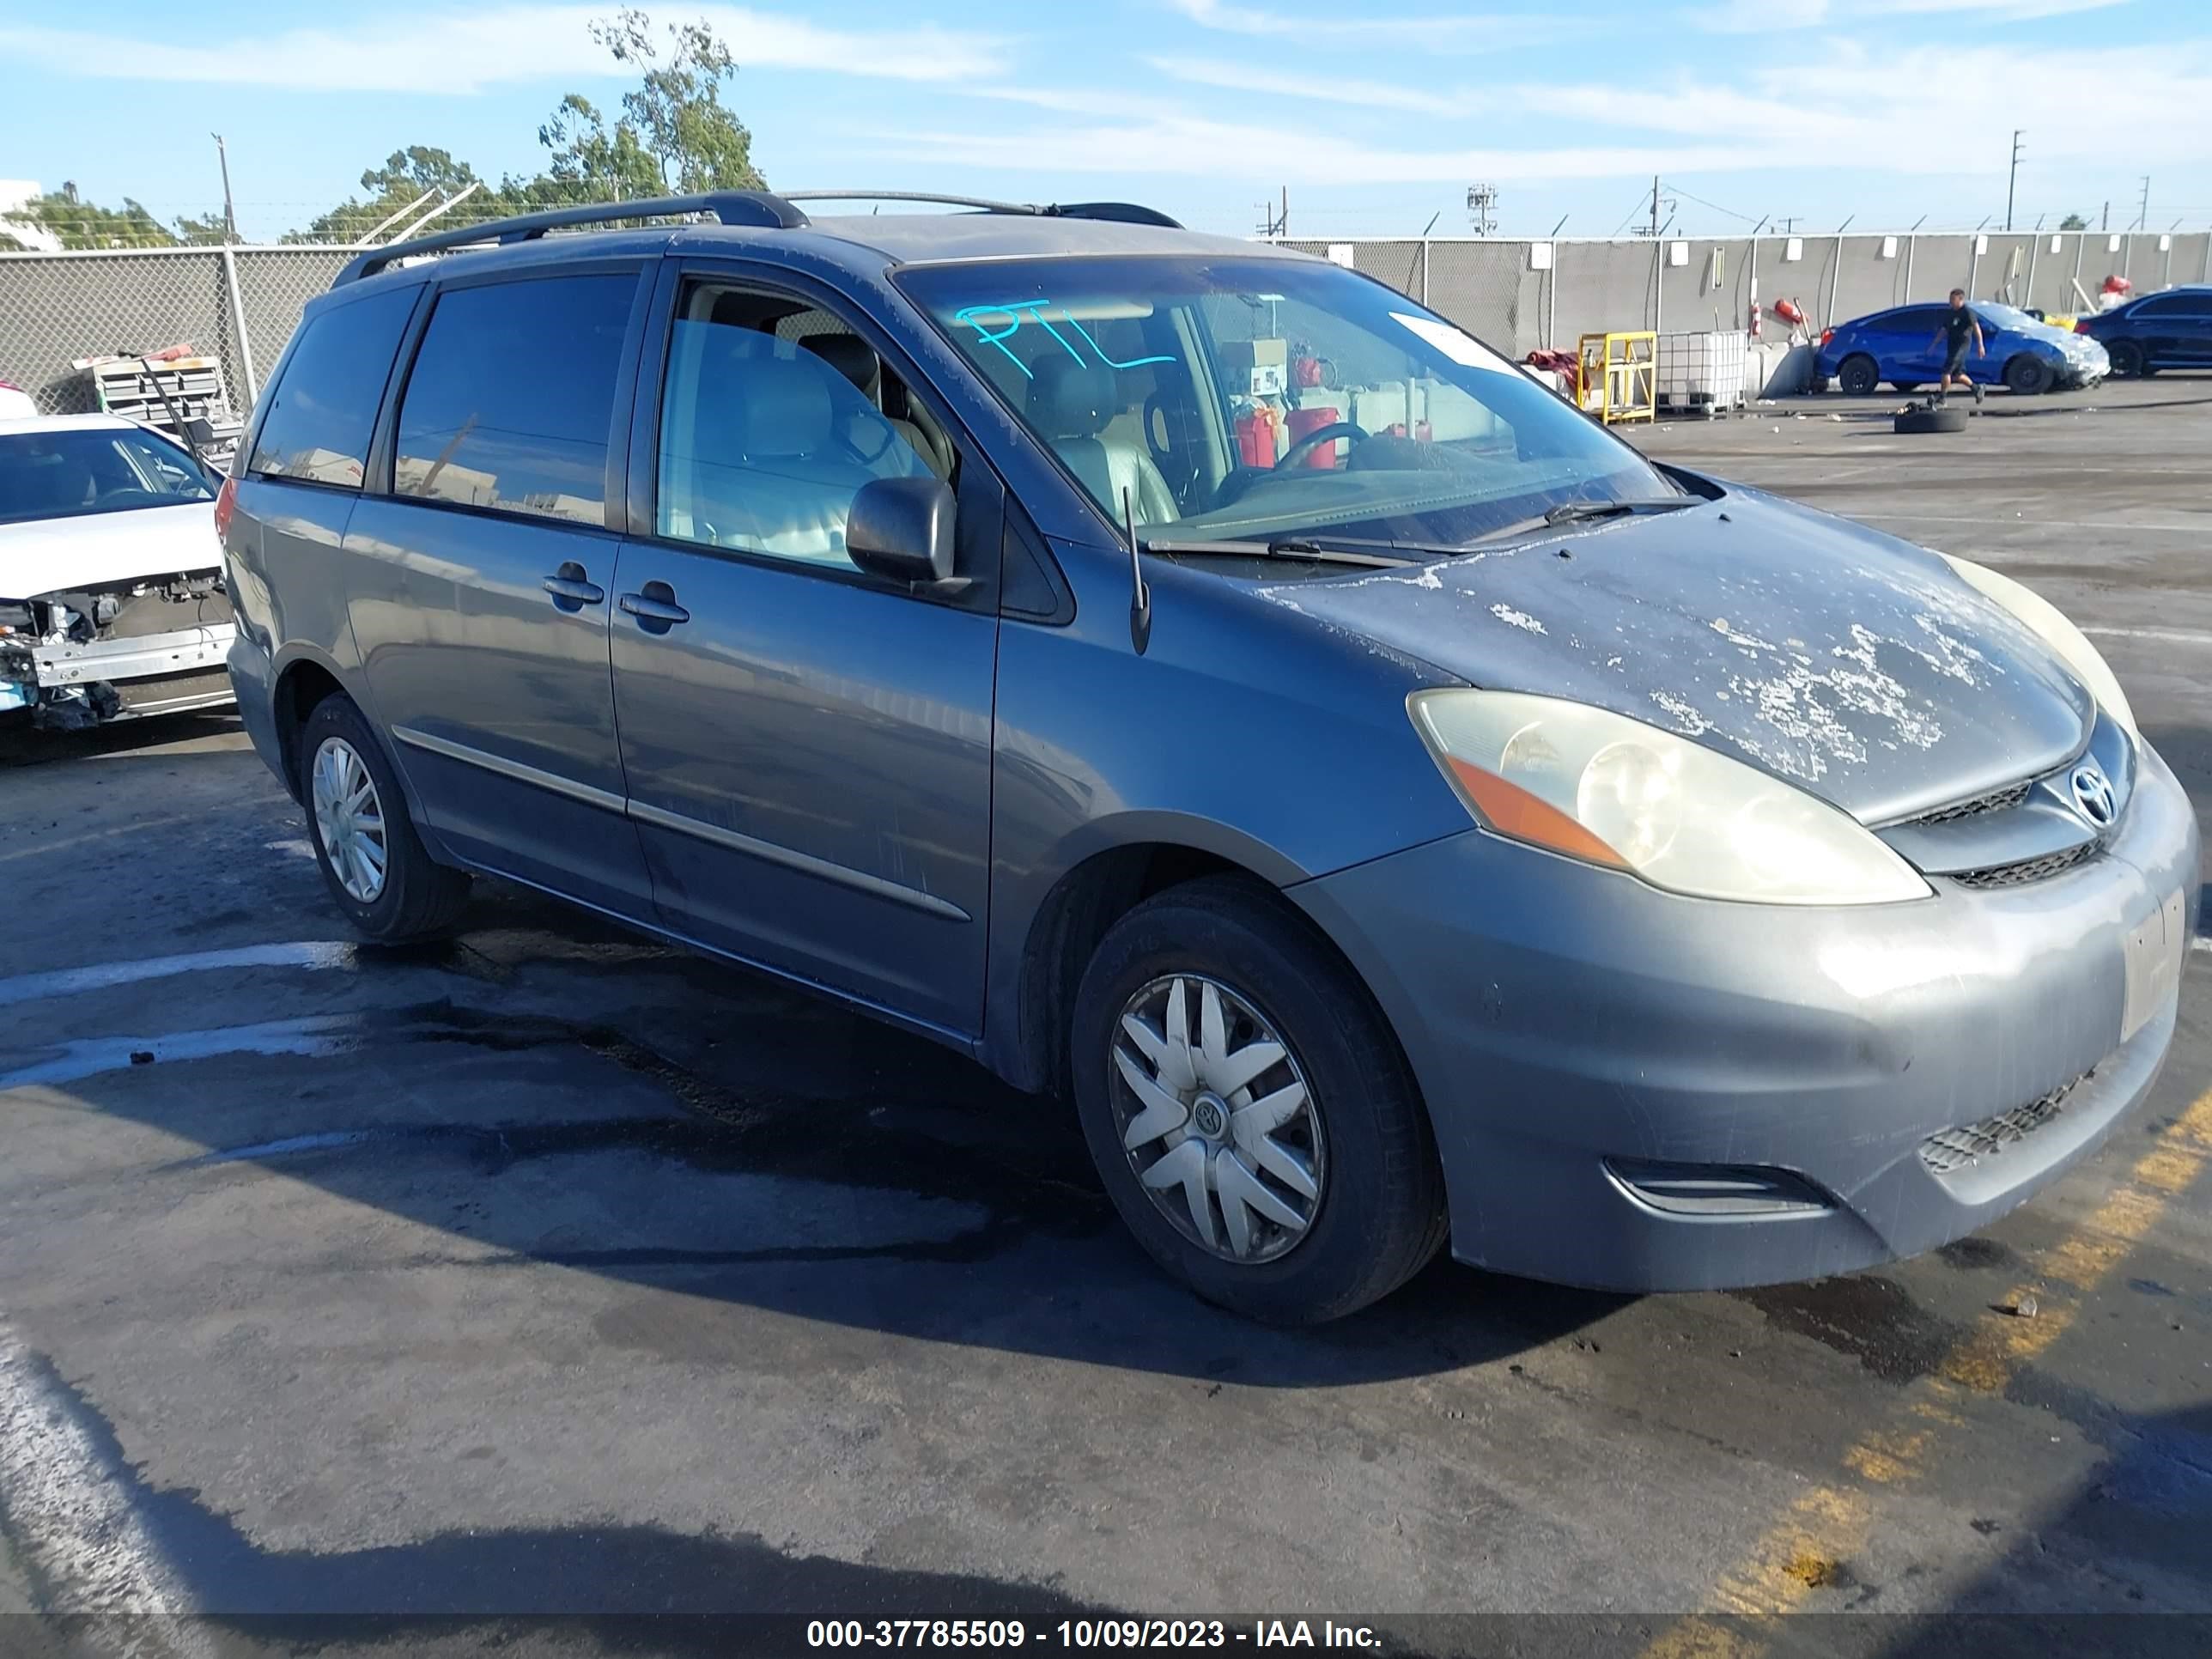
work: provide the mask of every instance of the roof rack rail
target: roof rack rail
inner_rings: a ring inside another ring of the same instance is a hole
[[[990,213],[1109,221],[1181,229],[1180,222],[1153,209],[1133,204],[1106,201],[1070,204],[1034,204],[925,191],[864,190],[811,190],[783,193],[786,201],[897,201],[970,208]]]
[[[366,251],[351,260],[333,281],[333,288],[376,274],[400,259],[452,248],[492,241],[505,244],[537,240],[551,229],[711,212],[722,225],[795,229],[808,224],[807,216],[787,198],[763,191],[732,190],[674,197],[553,209],[447,230]]]

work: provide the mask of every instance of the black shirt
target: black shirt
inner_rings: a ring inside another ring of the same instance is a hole
[[[1964,306],[1945,311],[1942,325],[1947,352],[1952,354],[1965,353],[1971,346],[1977,319],[1971,308]]]

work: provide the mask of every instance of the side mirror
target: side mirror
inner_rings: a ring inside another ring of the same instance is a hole
[[[927,476],[872,479],[858,491],[848,512],[845,529],[846,552],[854,565],[867,573],[901,582],[929,583],[946,580],[953,575],[955,497],[943,480]]]

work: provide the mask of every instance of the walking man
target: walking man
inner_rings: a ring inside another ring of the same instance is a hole
[[[1975,357],[1986,356],[1985,343],[1976,315],[1967,307],[1966,292],[1955,288],[1949,293],[1949,309],[1944,315],[1932,344],[1940,340],[1945,349],[1944,365],[1935,402],[1942,404],[1954,379],[1962,386],[1970,389],[1978,405],[1983,401],[1984,388],[1964,372],[1970,346]]]

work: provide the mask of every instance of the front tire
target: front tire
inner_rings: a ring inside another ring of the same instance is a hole
[[[296,762],[314,852],[331,896],[356,929],[371,939],[394,944],[449,932],[466,906],[469,877],[433,861],[413,829],[402,789],[366,719],[349,697],[336,692],[317,705],[300,728]]]
[[[1084,975],[1073,1018],[1071,1062],[1079,1115],[1095,1164],[1123,1221],[1158,1263],[1208,1301],[1269,1323],[1303,1326],[1345,1316],[1393,1291],[1433,1257],[1445,1234],[1444,1193],[1426,1114],[1395,1040],[1362,984],[1304,922],[1272,894],[1239,879],[1208,878],[1172,889],[1137,907],[1107,932]]]
[[[2012,359],[2006,365],[2003,376],[2007,389],[2014,395],[2024,396],[2039,395],[2050,390],[2055,375],[2050,366],[2040,359],[2023,355]]]
[[[2115,341],[2108,347],[2107,353],[2110,373],[2116,377],[2130,378],[2141,375],[2145,372],[2146,356],[2140,344],[2130,341]]]
[[[1867,396],[1875,392],[1880,383],[1878,366],[1872,357],[1863,355],[1856,355],[1845,360],[1839,368],[1838,383],[1843,392],[1850,396]]]

